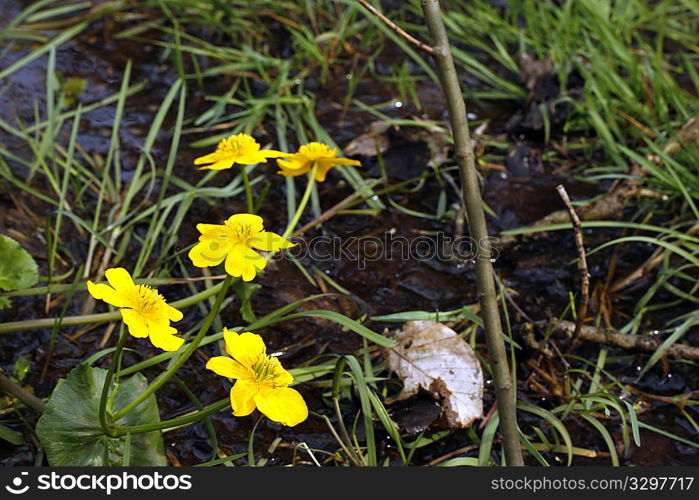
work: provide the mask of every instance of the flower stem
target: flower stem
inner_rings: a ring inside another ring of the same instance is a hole
[[[182,426],[193,423],[210,415],[217,413],[230,405],[230,398],[224,398],[194,413],[156,423],[131,426],[125,426],[117,428],[116,433],[119,437],[128,433],[135,434],[144,433]]]
[[[114,417],[114,421],[116,421],[138,406],[169,380],[169,379],[187,360],[196,350],[204,337],[209,330],[219,310],[228,290],[234,279],[232,276],[227,276],[221,285],[212,308],[209,314],[205,319],[198,333],[188,345],[186,349],[174,362],[167,370],[160,375],[145,389],[143,393],[119,411]]]
[[[307,187],[305,191],[293,217],[289,223],[285,231],[282,236],[282,238],[287,239],[292,234],[302,215],[310,198],[315,182],[315,177],[318,166],[315,162],[314,166],[309,174]]]
[[[244,165],[241,165],[240,171],[241,171],[245,192],[246,198],[247,208],[248,214],[254,214],[254,202],[250,180]]]
[[[128,337],[128,333],[122,330],[116,349],[105,378],[99,405],[99,422],[104,432],[108,435],[113,435],[114,432],[113,423],[117,419],[112,419],[111,423],[107,417],[107,403],[114,374],[117,366],[119,366],[122,353]]]
[[[46,318],[42,319],[10,322],[0,324],[0,334],[37,329],[52,328],[56,322],[56,318]],[[68,316],[63,318],[60,322],[61,326],[71,326],[85,324],[109,322],[119,320],[121,316],[119,311],[78,316]],[[178,309],[184,308],[198,303],[217,293],[222,288],[222,283],[219,283],[198,293],[169,304]]]

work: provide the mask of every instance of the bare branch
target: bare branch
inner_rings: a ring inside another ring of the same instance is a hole
[[[433,48],[418,40],[403,30],[375,8],[365,0],[358,0],[359,3],[394,32],[419,49],[429,54],[433,54]]]
[[[573,345],[577,340],[585,317],[586,317],[589,305],[589,295],[590,279],[586,257],[583,238],[583,234],[580,220],[574,208],[567,192],[563,185],[558,185],[556,189],[566,206],[571,220],[573,224],[576,246],[579,254],[581,281],[581,295],[576,317],[576,324],[573,336]]]

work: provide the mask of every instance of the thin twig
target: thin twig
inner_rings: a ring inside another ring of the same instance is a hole
[[[403,30],[394,23],[365,0],[358,0],[359,3],[366,8],[369,12],[397,34],[419,49],[429,54],[433,54],[434,52],[433,48],[418,40]]]
[[[303,234],[316,226],[325,222],[331,218],[340,210],[341,210],[358,198],[358,193],[354,192],[338,203],[326,211],[318,217],[305,225],[293,233],[293,236],[299,236]]]
[[[455,156],[458,162],[461,185],[471,236],[480,244],[475,266],[476,281],[488,350],[490,358],[500,420],[499,424],[508,466],[524,466],[517,423],[516,404],[516,393],[510,373],[502,329],[495,284],[490,246],[486,244],[489,240],[485,216],[464,99],[460,86],[438,0],[422,0],[421,4],[433,47],[433,54],[437,63],[444,95],[447,102],[454,142]]]
[[[633,335],[617,333],[591,326],[585,324],[580,331],[579,338],[586,341],[620,347],[625,349],[642,351],[647,352],[655,352],[664,340],[658,336],[640,335]],[[678,359],[699,360],[699,347],[695,347],[680,343],[675,343],[667,349],[666,354],[674,357]],[[572,339],[575,328],[575,323],[568,321],[561,321],[554,324],[554,331],[561,333]]]
[[[437,458],[433,460],[426,464],[426,467],[435,466],[447,460],[452,458],[472,451],[478,448],[478,445],[467,445],[467,446],[459,448]]]
[[[581,327],[588,311],[589,303],[589,295],[590,279],[586,257],[586,252],[584,247],[583,234],[580,220],[573,206],[565,187],[561,184],[556,188],[566,207],[573,225],[576,246],[578,251],[580,264],[579,263],[581,278],[581,292],[580,302],[576,316],[576,325],[572,340],[574,345],[577,341]]]

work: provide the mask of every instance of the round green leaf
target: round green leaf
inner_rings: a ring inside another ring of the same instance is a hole
[[[72,370],[64,381],[60,382],[54,390],[43,414],[37,423],[36,432],[45,450],[50,466],[163,466],[167,465],[161,431],[131,435],[128,445],[126,436],[115,438],[105,435],[100,427],[98,412],[101,393],[107,371],[83,363]],[[138,373],[131,377],[120,381],[116,395],[111,394],[113,415],[145,390],[147,382],[144,376]],[[155,395],[145,401],[118,421],[117,425],[136,425],[158,423],[160,419]]]
[[[4,235],[0,235],[0,288],[8,291],[26,288],[30,287],[36,284],[39,278],[37,264],[28,252],[23,249],[17,241]]]

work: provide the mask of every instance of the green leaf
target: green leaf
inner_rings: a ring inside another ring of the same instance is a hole
[[[0,424],[0,439],[4,440],[14,445],[20,445],[26,442],[23,435],[19,432],[12,429],[7,426]]]
[[[459,321],[463,319],[467,319],[479,326],[483,327],[483,321],[477,314],[473,312],[470,306],[465,306],[459,309],[448,311],[437,311],[433,312],[425,311],[406,311],[386,315],[374,316],[370,318],[372,321],[391,322],[403,322],[419,320],[438,321]]]
[[[25,377],[31,365],[31,363],[28,359],[21,355],[17,360],[13,368],[13,372],[12,373],[14,378],[20,383]]]
[[[695,324],[699,323],[699,316],[692,316],[676,328],[673,333],[660,344],[638,375],[637,381],[641,379],[662,357],[670,347],[687,333]]]
[[[354,320],[334,311],[324,310],[312,310],[286,315],[285,320],[307,317],[315,317],[330,320],[357,333],[368,340],[384,347],[390,348],[395,346],[396,342],[372,331],[363,325]]]
[[[16,240],[0,234],[0,288],[8,291],[13,290],[28,288],[36,284],[39,278],[38,271],[38,267],[36,263],[29,253],[24,250]]]
[[[105,435],[100,426],[98,412],[101,393],[107,371],[83,363],[72,370],[63,382],[55,388],[43,414],[37,423],[36,430],[51,466],[121,466],[125,461],[132,466],[167,466],[162,437],[159,431],[131,435],[128,447],[126,441],[126,436],[115,438]],[[131,377],[120,381],[116,395],[111,394],[113,414],[117,412],[145,390],[147,382],[144,376],[138,373]],[[138,425],[156,423],[160,421],[156,398],[152,396],[118,421],[117,425]]]
[[[244,321],[251,323],[257,319],[251,305],[251,298],[254,293],[261,288],[261,285],[242,281],[238,281],[232,285],[236,295],[241,299],[241,306],[239,310]]]
[[[531,413],[540,417],[553,426],[562,438],[565,444],[565,448],[568,458],[567,465],[570,466],[572,462],[573,452],[572,440],[566,428],[563,424],[552,412],[523,401],[517,401],[517,407],[518,409]]]

